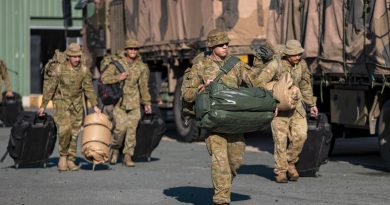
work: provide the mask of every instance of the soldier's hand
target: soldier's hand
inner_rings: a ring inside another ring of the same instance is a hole
[[[147,114],[151,114],[152,113],[152,109],[150,104],[144,106],[145,112]]]
[[[311,117],[312,117],[316,118],[318,115],[318,108],[315,106],[314,106],[310,108],[310,113]]]
[[[6,93],[6,97],[13,97],[14,95],[12,91],[7,91]]]
[[[44,116],[45,114],[44,110],[45,112],[45,109],[43,108],[39,108],[37,111],[38,116]]]
[[[94,111],[97,113],[101,113],[101,110],[96,106],[94,106]]]
[[[205,84],[203,84],[199,85],[198,89],[198,93],[200,93],[204,91],[205,89],[213,80],[207,80]]]
[[[128,77],[128,73],[126,72],[124,72],[120,74],[119,75],[118,79],[121,81],[126,79]]]

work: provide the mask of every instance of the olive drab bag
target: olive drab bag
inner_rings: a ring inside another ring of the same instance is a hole
[[[98,93],[101,100],[104,105],[115,105],[123,95],[123,92],[121,83],[108,84],[104,84],[101,79],[99,79],[98,84]],[[109,56],[104,59],[103,58],[102,66],[103,64],[103,69],[101,69],[101,74],[103,74],[106,70],[110,64],[113,64],[120,73],[125,72],[125,70],[121,63],[117,60],[113,59],[113,57]]]
[[[220,68],[220,71],[216,78],[206,87],[204,91],[198,95],[195,101],[195,109],[197,125],[201,128],[214,132],[235,134],[242,133],[251,132],[263,129],[266,125],[270,123],[273,117],[276,106],[276,101],[270,92],[262,88],[248,87],[231,88],[227,86],[220,80],[222,76],[230,71],[239,60],[237,57],[230,57],[227,61],[224,66]]]

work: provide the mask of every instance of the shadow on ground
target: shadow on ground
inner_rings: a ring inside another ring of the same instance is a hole
[[[163,192],[165,195],[176,199],[180,202],[186,203],[190,203],[196,205],[212,204],[213,190],[212,188],[195,187],[191,186],[183,186],[181,187],[177,187],[166,189]],[[245,195],[236,193],[232,193],[231,196],[231,200],[232,202],[236,202],[243,201],[251,199],[250,195]]]

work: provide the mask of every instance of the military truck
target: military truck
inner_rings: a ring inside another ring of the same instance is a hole
[[[85,45],[93,62],[91,66],[98,65],[99,60],[108,52],[114,53],[121,50],[127,38],[137,39],[144,47],[140,50],[143,61],[147,63],[151,72],[150,83],[150,90],[153,102],[157,104],[167,120],[174,120],[179,134],[184,141],[191,141],[200,138],[200,130],[195,126],[195,122],[191,120],[186,124],[181,113],[181,106],[180,89],[184,70],[191,66],[191,61],[198,53],[206,50],[206,39],[208,32],[215,28],[226,29],[231,40],[229,47],[231,53],[238,56],[245,62],[251,62],[253,58],[252,49],[264,43],[266,22],[267,22],[269,0],[233,0],[229,1],[211,0],[198,0],[194,1],[180,0],[153,1],[141,0],[108,0],[97,3],[84,5],[85,37]]]
[[[389,17],[390,0],[345,0],[335,1],[325,0],[321,1],[299,0],[199,0],[195,1],[177,0],[154,1],[140,0],[108,0],[99,8],[92,9],[87,6],[85,10],[86,34],[86,44],[96,60],[108,51],[115,52],[121,49],[126,38],[135,38],[146,46],[141,50],[143,59],[149,65],[151,72],[151,91],[154,100],[165,113],[170,113],[175,120],[178,132],[186,142],[195,139],[201,134],[193,122],[184,123],[181,112],[180,87],[184,70],[191,65],[191,59],[198,53],[207,49],[205,42],[207,33],[214,28],[225,29],[232,41],[229,46],[231,53],[240,56],[242,60],[251,64],[253,59],[252,50],[263,43],[266,38],[273,44],[283,44],[290,39],[300,40],[305,50],[304,54],[313,74],[314,93],[318,98],[318,108],[329,116],[335,137],[347,136],[353,129],[374,137],[378,136],[381,154],[388,168],[390,168],[390,100],[389,84],[390,74],[390,50]]]
[[[372,136],[378,136],[381,156],[386,163],[387,168],[390,168],[390,94],[389,90],[390,68],[390,0],[351,0],[335,1],[284,0],[280,1],[272,1],[270,5],[269,20],[267,31],[267,38],[274,44],[283,44],[289,39],[299,39],[305,49],[305,56],[313,74],[315,94],[318,98],[319,111],[327,113],[333,126],[333,132],[335,137],[354,135],[352,131],[357,130],[361,133]]]

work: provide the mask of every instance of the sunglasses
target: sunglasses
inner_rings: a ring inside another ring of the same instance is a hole
[[[215,46],[218,47],[223,47],[226,46],[224,45],[229,46],[229,43],[225,43],[223,44],[219,44]]]
[[[133,50],[138,51],[140,49],[138,48],[126,48],[126,50]]]

